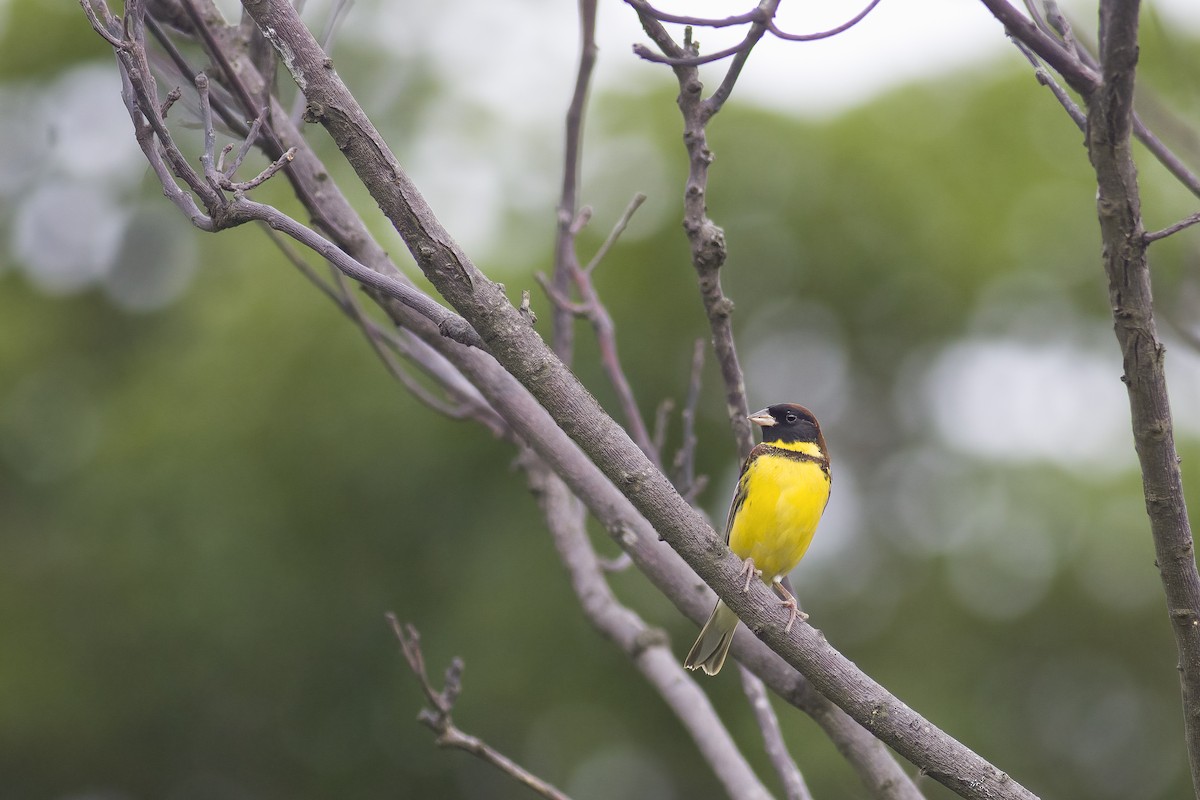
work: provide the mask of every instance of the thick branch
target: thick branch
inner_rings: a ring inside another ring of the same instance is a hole
[[[1131,150],[1134,84],[1138,53],[1138,2],[1102,0],[1100,20],[1100,57],[1103,79],[1101,87],[1088,96],[1088,151],[1097,176],[1097,205],[1116,336],[1121,347],[1135,443],[1141,467],[1145,498],[1160,574],[1178,650],[1186,736],[1194,786],[1200,792],[1200,576],[1197,572],[1192,534],[1185,502],[1164,371],[1164,347],[1157,338],[1136,169]]]
[[[699,514],[689,506],[618,425],[611,420],[512,305],[499,286],[484,277],[443,228],[286,0],[244,0],[244,5],[278,51],[309,99],[308,116],[321,122],[406,243],[426,277],[473,326],[496,359],[533,394],[554,419],[621,490],[662,536],[759,636],[858,721],[936,779],[968,798],[1032,798],[1028,791],[885,691],[833,648],[810,626],[801,624],[784,634],[787,617],[766,586],[754,586],[743,594],[736,579],[741,566]]]

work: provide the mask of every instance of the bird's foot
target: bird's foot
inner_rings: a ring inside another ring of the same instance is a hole
[[[800,610],[796,599],[782,584],[781,581],[774,581],[773,587],[782,599],[781,605],[789,611],[789,618],[785,628],[785,633],[788,633],[793,625],[798,619],[803,622],[809,618],[809,615]]]
[[[785,633],[788,633],[793,625],[797,620],[806,621],[810,616],[799,609],[794,598],[781,601],[781,605],[785,608],[789,610],[789,619],[785,626]]]
[[[755,577],[761,577],[762,571],[755,568],[753,559],[748,557],[744,560],[742,569],[738,577],[745,577],[742,593],[744,594],[748,593],[750,585]]]

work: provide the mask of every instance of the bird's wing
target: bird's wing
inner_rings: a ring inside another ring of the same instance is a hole
[[[752,463],[766,448],[761,443],[754,447],[742,466],[739,476],[737,487],[728,514],[724,534],[725,544],[729,544],[733,522],[745,500],[747,492],[749,467]]]

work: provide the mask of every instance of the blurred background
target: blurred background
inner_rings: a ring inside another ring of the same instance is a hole
[[[434,675],[456,654],[467,663],[456,721],[579,799],[717,797],[720,791],[685,734],[626,661],[585,624],[509,449],[477,427],[436,417],[391,382],[358,332],[252,228],[204,236],[166,203],[132,138],[112,57],[73,3],[7,0],[0,7],[0,580],[0,798],[517,798],[529,795],[468,755],[440,750],[414,718],[423,701],[382,616],[388,609],[419,626]],[[930,0],[927,10],[890,2],[845,36],[810,45],[763,41],[731,102],[711,126],[710,214],[726,231],[731,255],[723,276],[735,313],[752,408],[786,399],[810,405],[824,425],[835,468],[834,497],[812,551],[793,577],[805,607],[833,644],[905,701],[1039,794],[1061,798],[1167,798],[1189,793],[1174,649],[1149,537],[1099,252],[1092,174],[1077,130],[980,5]],[[574,3],[426,4],[357,0],[334,45],[338,68],[449,228],[486,272],[549,310],[532,277],[550,266],[564,113],[578,56]],[[587,258],[636,191],[650,197],[597,274],[643,414],[686,391],[692,342],[708,333],[679,223],[685,166],[672,74],[629,53],[642,37],[630,8],[602,3],[600,67],[588,121],[581,197],[596,213],[580,244]],[[1184,1],[1146,4],[1142,51],[1145,115],[1194,167],[1200,165],[1200,10]],[[1153,245],[1155,290],[1184,472],[1200,453],[1200,282],[1195,231]],[[700,503],[723,518],[738,467],[712,363],[706,369],[698,469],[712,479]],[[850,771],[806,717],[782,708],[786,737],[817,798],[866,796]],[[621,598],[669,634],[680,656],[696,632],[634,571],[613,577]],[[1147,227],[1160,228],[1195,210],[1192,198],[1139,150]],[[775,786],[737,680],[728,675],[703,683],[766,780]],[[311,131],[329,166],[398,259],[405,251],[318,128]],[[820,30],[857,13],[855,2],[783,17],[788,30]],[[615,407],[581,326],[577,370],[603,403]],[[1095,13],[1082,3],[1066,5],[1086,37]],[[744,7],[716,3],[676,9],[727,16]],[[278,180],[256,195],[294,210]],[[320,30],[330,5],[313,0],[305,15]],[[706,51],[729,41],[704,30]],[[926,779],[930,799],[950,795]]]

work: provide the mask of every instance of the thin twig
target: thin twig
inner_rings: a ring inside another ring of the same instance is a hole
[[[228,190],[240,193],[253,189],[265,182],[290,163],[295,158],[296,148],[290,148],[255,177],[248,181],[242,182],[237,182],[224,178],[221,183],[222,187]]]
[[[1200,198],[1200,176],[1187,167],[1181,159],[1156,136],[1143,122],[1140,115],[1135,112],[1133,116],[1133,132],[1136,137],[1177,180],[1196,196]]]
[[[715,62],[731,56],[744,50],[753,44],[749,34],[740,42],[722,50],[705,55],[693,55],[671,56],[656,53],[642,44],[633,45],[634,54],[646,61],[664,64],[675,67],[693,67]]]
[[[700,27],[720,28],[754,22],[762,19],[762,13],[760,9],[756,8],[744,14],[721,18],[707,18],[677,15],[666,13],[655,8],[643,0],[627,0],[631,6],[635,7],[640,13],[644,13],[662,22],[689,25]]]
[[[231,178],[238,170],[251,149],[258,143],[258,136],[261,128],[265,122],[269,110],[269,106],[264,106],[261,112],[256,116],[237,153],[227,170],[221,170],[226,178]],[[294,156],[295,148],[290,148]]]
[[[596,289],[592,279],[593,271],[626,228],[632,216],[645,200],[645,196],[638,193],[631,201],[598,251],[586,268],[579,268],[575,255],[573,234],[569,240],[571,245],[566,262],[559,262],[575,285],[580,301],[574,302],[542,274],[534,276],[551,301],[556,312],[586,318],[594,328],[601,365],[616,394],[631,438],[656,465],[661,463],[661,455],[654,445],[619,357],[615,325]],[[580,211],[579,220],[589,216]]]
[[[416,399],[430,409],[451,419],[462,419],[473,415],[462,405],[453,405],[427,389],[399,363],[387,345],[395,346],[397,341],[394,337],[384,336],[382,331],[365,313],[343,274],[331,265],[331,276],[337,287],[336,291],[342,300],[341,306],[361,331],[372,350],[383,364],[386,371]]]
[[[436,742],[439,746],[459,749],[476,756],[498,768],[505,774],[548,800],[570,800],[569,796],[551,784],[525,769],[477,737],[465,733],[453,723],[451,713],[462,687],[461,680],[464,664],[460,658],[453,659],[445,674],[443,690],[439,691],[434,688],[427,675],[418,631],[412,624],[401,624],[394,613],[388,612],[386,617],[399,642],[403,656],[417,679],[429,705],[419,713],[418,720],[437,735]]]
[[[369,269],[315,231],[273,207],[238,197],[229,204],[228,218],[235,222],[260,221],[287,235],[324,258],[349,277],[408,305],[436,324],[443,335],[470,347],[482,347],[483,343],[479,336],[463,318],[451,312],[423,293],[411,286]]]
[[[685,404],[681,413],[682,431],[681,445],[674,458],[674,481],[679,493],[692,504],[702,487],[702,482],[698,482],[695,475],[695,457],[698,441],[695,431],[695,421],[701,393],[701,383],[705,352],[705,340],[697,339],[694,344],[690,377]]]
[[[94,31],[107,41],[115,49],[120,50],[126,47],[125,41],[111,31],[109,25],[101,22],[91,0],[79,0],[82,7]],[[102,8],[109,23],[113,22],[111,13],[108,9],[106,3],[96,3]]]
[[[768,29],[775,36],[783,40],[803,42],[820,40],[833,37],[848,30],[856,25],[868,16],[880,2],[880,0],[871,0],[869,4],[856,16],[844,23],[834,28],[811,34],[791,34],[781,31],[776,25],[773,19],[768,22]]]
[[[1200,212],[1195,212],[1187,217],[1167,227],[1157,231],[1149,232],[1144,235],[1144,241],[1148,243],[1163,239],[1200,222]]]
[[[1200,177],[1195,173],[1145,124],[1140,115],[1135,109],[1132,116],[1133,134],[1162,165],[1183,185],[1196,196],[1200,197]],[[1101,69],[1099,61],[1075,36],[1069,21],[1053,0],[1045,0],[1047,21],[1043,26],[1047,25],[1062,38],[1065,45],[1078,59],[1090,69],[1097,72]],[[1072,113],[1072,118],[1078,122],[1076,116]],[[1032,4],[1032,0],[1027,0],[1027,4]]]
[[[634,196],[604,241],[583,270],[586,273],[592,273],[608,253],[625,230],[630,222],[634,213],[640,208],[647,198],[645,194],[638,192]]]
[[[155,167],[164,189],[201,229],[211,231],[255,220],[265,222],[319,253],[347,275],[412,307],[437,324],[444,335],[471,346],[482,347],[482,342],[477,333],[460,317],[450,312],[414,287],[370,270],[325,238],[274,208],[247,200],[239,194],[231,201],[223,195],[222,188],[238,189],[217,172],[215,166],[215,137],[207,76],[202,72],[195,77],[204,129],[203,178],[198,175],[176,145],[158,112],[161,107],[155,97],[155,84],[145,57],[144,40],[139,38],[119,53],[124,74],[128,77],[131,99],[127,104],[133,116],[136,130],[144,119],[150,126],[138,135],[144,151],[153,166],[160,161],[159,150],[149,138],[151,130],[161,145],[161,152],[169,158],[174,171],[203,202],[209,214],[200,214],[194,204],[162,169]],[[251,183],[259,184],[282,166],[274,164]],[[289,162],[294,149],[290,148],[280,157]],[[138,37],[143,36],[140,24],[132,26]]]
[[[1040,84],[1049,88],[1061,105],[1081,132],[1086,129],[1086,114],[1074,101],[1067,92],[1054,78],[1030,48],[1023,42],[1010,35],[1009,38],[1028,60],[1034,68],[1035,77]]]
[[[675,406],[674,400],[670,398],[665,398],[659,404],[655,412],[652,442],[655,450],[661,454],[664,450],[670,416]]]
[[[148,29],[174,66],[180,78],[192,82],[198,70],[191,65],[156,18],[152,16],[146,19]],[[220,118],[227,129],[242,136],[248,130],[248,126],[227,104],[217,97],[210,98],[213,110]]]
[[[586,223],[578,209],[578,187],[587,96],[598,50],[595,39],[597,0],[579,0],[579,13],[581,49],[574,90],[566,113],[563,175],[561,193],[557,210],[557,220],[552,287],[562,298],[570,298],[573,273],[579,269],[575,238],[582,225]],[[574,332],[572,313],[561,303],[556,303],[552,313],[552,345],[558,357],[569,365],[572,361]]]
[[[735,54],[721,83],[709,98],[703,102],[702,109],[708,119],[717,113],[732,93],[735,84],[754,47],[765,34],[778,9],[780,0],[761,0],[759,7],[765,20],[752,23],[747,33],[743,48]]]

